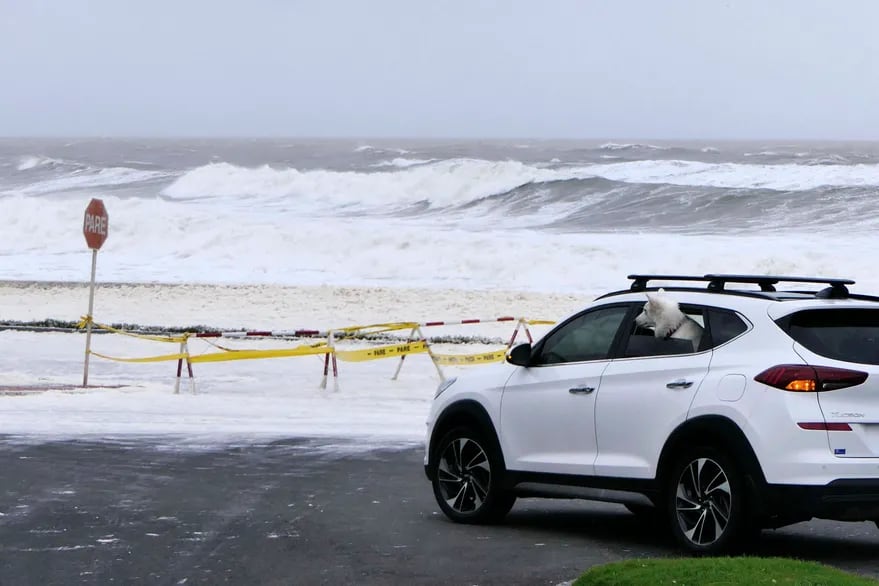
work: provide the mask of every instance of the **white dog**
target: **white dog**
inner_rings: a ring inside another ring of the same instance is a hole
[[[694,351],[698,349],[704,328],[691,318],[682,312],[677,301],[667,295],[662,288],[655,293],[646,292],[647,300],[642,311],[636,318],[635,322],[639,327],[652,328],[656,338],[673,338],[690,340],[693,344]]]

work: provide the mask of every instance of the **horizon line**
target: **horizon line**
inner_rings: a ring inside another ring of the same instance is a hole
[[[424,136],[389,135],[280,135],[256,134],[252,135],[230,134],[201,135],[195,134],[166,135],[132,134],[0,134],[0,140],[171,140],[267,140],[328,141],[388,141],[441,142],[511,142],[520,141],[543,142],[615,142],[636,143],[663,142],[671,143],[704,142],[742,143],[755,141],[776,143],[783,142],[879,143],[879,138],[765,137],[673,137],[592,136],[577,137],[565,136],[552,137],[522,136],[460,136],[446,135]]]

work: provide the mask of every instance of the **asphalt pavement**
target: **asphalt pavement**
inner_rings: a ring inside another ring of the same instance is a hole
[[[557,584],[574,579],[593,565],[630,558],[679,555],[663,532],[645,525],[619,505],[574,501],[520,500],[503,525],[485,527],[453,524],[440,514],[422,469],[420,447],[361,451],[351,441],[292,440],[262,445],[181,450],[166,442],[65,442],[24,445],[0,440],[0,585],[101,584],[401,584],[483,585],[496,584]],[[814,560],[879,579],[879,530],[872,524],[815,521],[765,533],[754,553]]]

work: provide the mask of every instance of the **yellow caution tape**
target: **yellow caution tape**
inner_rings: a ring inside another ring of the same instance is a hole
[[[77,328],[84,329],[90,321],[94,327],[115,333],[141,339],[163,342],[167,342],[180,343],[185,341],[190,337],[189,333],[176,336],[164,336],[154,335],[136,334],[112,327],[108,325],[95,322],[90,316],[82,316],[77,325]]]
[[[433,354],[425,341],[422,340],[358,350],[335,350],[323,342],[294,348],[262,350],[236,350],[223,347],[209,341],[224,352],[196,355],[180,353],[130,358],[114,357],[90,351],[92,355],[112,361],[135,363],[145,363],[185,359],[192,363],[212,362],[325,354],[335,354],[340,360],[354,362],[366,361],[427,352],[436,363],[442,365],[460,365],[483,364],[504,361],[507,349],[477,354],[461,355]],[[180,335],[156,335],[134,334],[108,325],[95,322],[91,316],[82,316],[78,324],[78,328],[84,328],[90,323],[95,327],[119,334],[141,339],[164,342],[183,343],[190,339],[191,333],[184,333]],[[341,328],[333,330],[342,333],[351,333],[356,332],[372,334],[418,328],[418,324],[414,322],[391,322],[387,323]],[[531,325],[554,325],[554,321],[536,319],[532,320],[522,319],[524,323]]]
[[[387,358],[417,353],[423,353],[428,351],[427,344],[423,341],[417,341],[406,343],[376,347],[360,350],[337,350],[336,355],[341,360],[353,362],[357,362]]]
[[[507,349],[477,354],[461,355],[431,354],[435,362],[441,365],[463,365],[482,364],[500,362],[504,360],[507,353]]]
[[[214,353],[190,356],[189,361],[193,363],[214,362],[267,358],[299,356],[321,354],[328,354],[334,352],[329,346],[301,346],[295,348],[267,350],[239,350],[227,352]]]
[[[225,346],[221,345],[215,342],[208,338],[198,338],[198,340],[216,348],[224,351],[231,352],[238,352],[243,350]],[[314,348],[328,345],[326,340],[322,340],[307,345],[303,345],[298,347],[299,348],[310,347]]]
[[[212,362],[267,358],[298,356],[332,353],[332,349],[327,346],[302,346],[296,348],[265,350],[238,350],[198,355],[192,355],[181,353],[144,357],[130,358],[114,357],[91,351],[92,355],[109,360],[118,362],[141,363],[156,362],[186,359],[191,363]]]
[[[118,362],[139,363],[157,362],[184,359],[186,359],[188,355],[184,353],[171,354],[147,357],[127,358],[114,357],[90,351],[90,354],[105,359]]]
[[[333,353],[332,348],[325,346],[307,346],[285,349],[261,350],[237,350],[198,355],[189,355],[185,353],[179,353],[135,358],[115,357],[91,351],[92,355],[115,362],[142,363],[169,361],[187,359],[192,363],[220,362],[227,361],[298,356]],[[337,357],[341,360],[352,362],[359,362],[427,352],[427,344],[422,341],[357,350],[336,351]],[[506,350],[470,355],[451,355],[433,354],[432,356],[437,363],[443,365],[457,365],[480,364],[499,362],[505,359]]]

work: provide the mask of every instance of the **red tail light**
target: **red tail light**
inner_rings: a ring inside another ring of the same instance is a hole
[[[834,390],[859,385],[866,381],[869,373],[835,367],[798,365],[787,364],[774,366],[755,376],[754,380],[770,386],[784,390],[798,392],[817,392]]]

